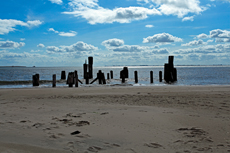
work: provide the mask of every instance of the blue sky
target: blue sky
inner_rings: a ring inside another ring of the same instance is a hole
[[[162,65],[166,62],[169,55],[175,55],[175,64],[186,64],[184,65],[197,64],[205,65],[214,64],[230,64],[230,0],[124,0],[21,0],[9,0],[1,2],[0,9],[0,66],[10,66],[14,65],[33,66],[81,66],[87,57],[93,55],[95,66],[114,65]]]

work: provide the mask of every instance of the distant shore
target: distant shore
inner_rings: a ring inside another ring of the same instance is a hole
[[[84,88],[48,88],[0,89],[0,112],[1,116],[0,121],[0,152],[30,152],[34,153],[45,152],[57,153],[70,152],[107,152],[111,153],[120,152],[156,152],[160,153],[171,152],[230,152],[230,94],[230,86],[171,86],[137,87],[122,87],[102,87],[98,88],[94,87]]]

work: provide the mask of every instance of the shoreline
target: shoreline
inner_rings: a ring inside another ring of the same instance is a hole
[[[52,88],[40,88],[0,89],[0,127],[0,152],[32,152],[36,153],[42,150],[44,152],[111,152],[156,152],[160,153],[169,152],[230,152],[230,97],[229,93],[230,89],[229,85],[225,86],[168,86],[128,87],[118,86],[114,87]]]

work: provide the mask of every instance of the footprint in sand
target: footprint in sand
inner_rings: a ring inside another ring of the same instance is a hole
[[[157,143],[146,143],[143,145],[151,148],[165,148],[163,146]]]
[[[87,150],[91,152],[97,152],[101,150],[102,150],[102,148],[95,146],[91,146],[93,147],[89,147]]]

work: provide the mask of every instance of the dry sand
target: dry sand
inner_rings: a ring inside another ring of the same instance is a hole
[[[159,87],[95,87],[73,88],[43,88],[21,89],[0,89],[0,152],[9,153],[31,153],[49,152],[53,153],[76,152],[82,153],[83,152],[108,152],[147,153],[152,152],[161,153],[170,152],[174,153],[207,152],[223,153],[230,152],[230,86],[163,86]]]

